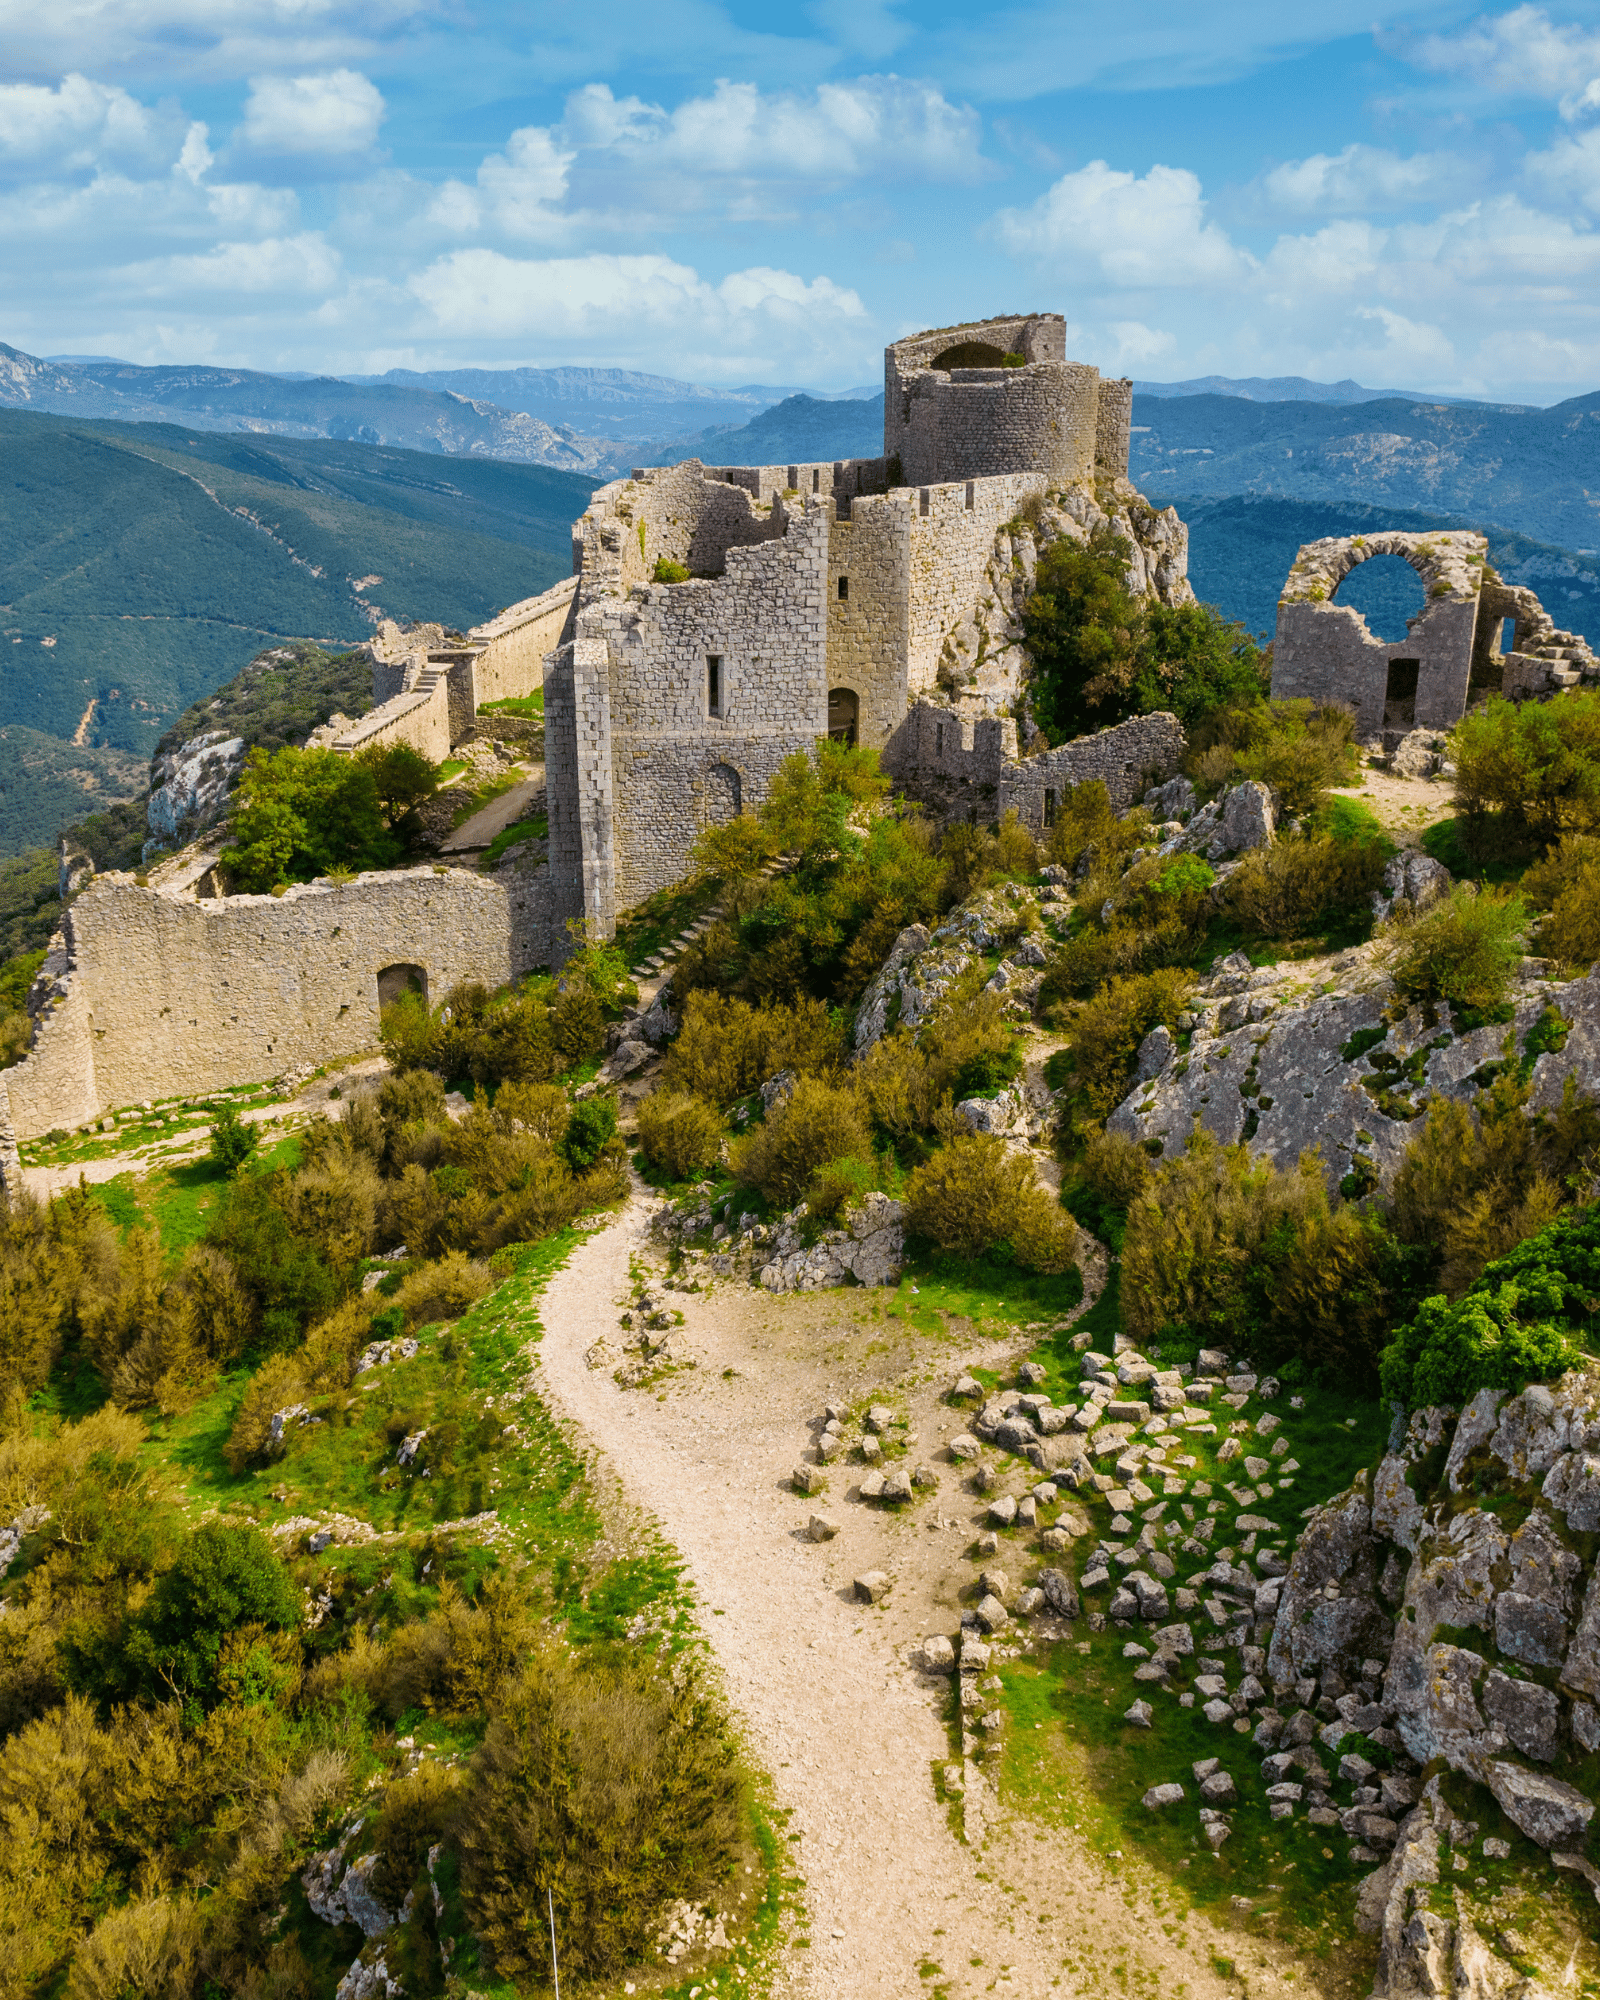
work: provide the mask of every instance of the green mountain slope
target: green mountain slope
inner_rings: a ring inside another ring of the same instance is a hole
[[[146,781],[145,761],[122,750],[79,747],[25,727],[13,724],[0,726],[0,854],[15,853],[32,846],[52,844],[61,825],[140,792]]]
[[[413,453],[315,441],[274,441],[0,411],[0,727],[17,722],[43,733],[146,756],[180,713],[277,639],[313,638],[337,648],[363,638],[377,615],[435,619],[462,628],[555,581],[570,568],[569,523],[588,501],[589,480],[533,466],[463,464]]]

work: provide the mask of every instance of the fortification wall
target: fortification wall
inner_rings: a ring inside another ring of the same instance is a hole
[[[473,628],[469,636],[476,650],[473,672],[476,707],[500,700],[525,698],[542,688],[544,656],[562,642],[573,614],[577,588],[575,577],[510,607],[496,618]]]
[[[1096,780],[1104,783],[1116,811],[1127,811],[1152,784],[1163,782],[1180,770],[1186,739],[1176,715],[1160,710],[1069,742],[1051,751],[1023,759],[1006,770],[999,783],[998,813],[1015,810],[1021,823],[1043,839],[1063,792],[1075,785]]]
[[[573,527],[580,607],[607,596],[622,596],[652,581],[656,562],[663,557],[701,575],[721,575],[729,550],[782,537],[787,516],[780,496],[763,504],[756,498],[760,480],[710,476],[699,460],[689,460],[672,467],[637,470],[630,479],[603,486],[592,497],[588,510]]]
[[[706,466],[705,477],[713,483],[739,486],[762,506],[769,506],[774,500],[803,501],[809,498],[841,498],[847,502],[852,495],[885,492],[887,484],[887,464],[883,458],[836,461],[824,461],[765,466]]]
[[[369,749],[405,742],[434,764],[448,758],[453,738],[449,672],[441,669],[426,669],[413,690],[390,698],[342,731],[330,746],[340,755],[355,756]]]
[[[296,885],[281,896],[243,896],[203,901],[167,897],[118,874],[97,878],[66,915],[71,963],[60,1003],[41,1020],[33,1053],[4,1076],[18,1138],[80,1124],[114,1105],[214,1090],[355,1053],[377,1039],[379,971],[394,965],[420,966],[433,1001],[461,979],[501,985],[514,976],[510,900],[505,884],[462,870],[429,867],[363,876],[347,885]]]
[[[1129,476],[1131,433],[1132,380],[1128,378],[1101,378],[1098,385],[1095,449],[1095,464],[1098,471],[1123,479]]]
[[[919,488],[909,509],[909,576],[906,684],[911,699],[935,685],[940,652],[947,632],[971,611],[982,590],[998,527],[1015,516],[1025,501],[1048,491],[1050,482],[1037,473],[1012,474]]]
[[[844,518],[834,517],[829,532],[826,598],[826,650],[828,690],[854,694],[857,704],[857,742],[881,750],[905,714],[906,642],[910,612],[910,522],[912,496],[900,490],[891,495],[865,497],[853,503]]]

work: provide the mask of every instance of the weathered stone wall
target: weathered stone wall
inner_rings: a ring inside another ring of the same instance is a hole
[[[706,466],[704,475],[710,482],[740,486],[764,507],[777,498],[797,499],[838,497],[847,502],[854,495],[886,491],[886,462],[881,458],[765,466]]]
[[[477,652],[473,668],[475,707],[506,699],[526,698],[542,687],[544,656],[562,642],[573,615],[577,588],[575,579],[567,579],[538,595],[511,606],[494,619],[473,628],[470,637]]]
[[[1128,476],[1130,462],[1132,382],[1129,378],[1101,378],[1098,387],[1095,456],[1097,470],[1125,480]]]
[[[890,495],[865,497],[851,505],[847,518],[832,519],[828,544],[826,656],[828,689],[853,692],[858,702],[857,741],[863,746],[882,749],[906,712],[907,635],[910,618],[910,516],[913,497],[902,490]]]
[[[431,762],[438,763],[447,759],[455,733],[451,711],[449,671],[444,668],[428,667],[411,691],[393,696],[340,732],[331,745],[337,753],[352,757],[372,748],[398,743],[408,744]]]
[[[918,488],[908,512],[910,534],[906,688],[912,698],[936,684],[940,652],[947,632],[970,613],[983,588],[998,528],[1016,515],[1024,503],[1047,492],[1050,482],[1038,473],[1015,473]],[[858,513],[873,505],[869,500],[853,511]]]
[[[501,985],[514,974],[511,898],[505,881],[430,867],[363,876],[348,885],[297,885],[281,896],[240,896],[203,901],[165,896],[118,874],[98,878],[65,915],[71,966],[61,984],[61,1001],[43,1014],[31,1056],[4,1074],[14,1128],[20,1140],[84,1122],[111,1106],[213,1090],[354,1053],[377,1039],[379,971],[395,963],[421,966],[433,1001],[461,979]],[[531,880],[518,888],[525,919],[548,937],[549,921],[538,914],[539,891]]]
[[[599,488],[574,529],[575,558],[580,564],[579,608],[601,597],[620,596],[651,582],[658,559],[665,558],[701,576],[721,575],[729,550],[783,536],[786,518],[780,488],[769,478],[761,500],[762,474],[773,468],[728,468],[715,477],[696,459],[672,467],[639,469],[628,479]]]
[[[980,823],[998,819],[1011,809],[1036,836],[1044,836],[1055,806],[1073,785],[1095,780],[1105,784],[1115,810],[1126,811],[1152,783],[1162,782],[1179,770],[1186,743],[1178,718],[1165,711],[1143,716],[1019,761],[1016,724],[1012,718],[970,718],[932,701],[915,702],[883,757],[883,765],[906,790],[949,817],[975,813]]]
[[[1355,710],[1358,737],[1370,740],[1385,731],[1386,690],[1392,661],[1417,661],[1416,693],[1408,715],[1391,717],[1390,727],[1449,730],[1465,712],[1473,660],[1487,543],[1482,536],[1465,530],[1426,534],[1382,533],[1364,537],[1329,538],[1305,545],[1298,554],[1279,601],[1273,656],[1273,697],[1343,702]],[[1396,554],[1416,568],[1426,592],[1423,612],[1408,621],[1407,639],[1392,642],[1374,638],[1360,612],[1333,601],[1338,587],[1358,564],[1380,554]]]
[[[1052,793],[1057,801],[1071,786],[1097,780],[1105,784],[1115,810],[1122,813],[1139,800],[1150,785],[1165,781],[1180,769],[1186,740],[1176,715],[1158,710],[1013,764],[1001,776],[998,805],[1001,814],[1015,809],[1020,822],[1040,837],[1046,830],[1046,792]]]
[[[890,346],[885,353],[885,457],[900,462],[902,482],[914,486],[1018,472],[1038,472],[1057,485],[1093,477],[1099,419],[1098,370],[1065,359],[1065,323],[1058,314],[992,320],[918,335]],[[934,367],[943,354],[972,341],[1026,357],[1021,367]]]

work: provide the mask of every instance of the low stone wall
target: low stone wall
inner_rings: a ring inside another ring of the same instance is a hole
[[[1176,715],[1160,711],[1136,718],[1010,766],[1000,778],[998,811],[1016,810],[1020,822],[1040,838],[1047,830],[1047,794],[1057,800],[1071,786],[1097,780],[1105,784],[1113,806],[1120,813],[1137,803],[1149,786],[1165,781],[1180,769],[1186,739]]]
[[[115,1105],[209,1091],[354,1054],[377,1039],[380,972],[394,966],[419,968],[433,1002],[461,979],[503,985],[549,926],[536,876],[522,884],[431,866],[359,877],[347,885],[298,885],[281,896],[242,896],[204,901],[170,898],[116,873],[97,879],[64,916],[67,951],[27,1060],[0,1075],[13,1128],[20,1140],[81,1124]],[[513,893],[520,902],[520,939],[513,936]]]
[[[476,707],[495,701],[524,698],[542,689],[544,657],[567,637],[577,590],[576,576],[513,606],[494,619],[473,628],[469,636],[477,652],[473,667]]]
[[[338,736],[332,746],[338,754],[354,757],[371,748],[405,742],[434,764],[448,759],[452,742],[450,702],[450,676],[447,668],[426,668],[414,689],[397,695],[367,713]]]

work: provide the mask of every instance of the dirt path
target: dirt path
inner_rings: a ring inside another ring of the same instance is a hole
[[[1222,1939],[1200,1918],[1163,1924],[1135,1875],[1109,1876],[1074,1834],[1010,1822],[989,1803],[981,1846],[957,1841],[934,1794],[931,1770],[951,1757],[941,1710],[949,1689],[906,1663],[910,1644],[924,1632],[954,1630],[975,1513],[945,1464],[939,1493],[894,1518],[850,1500],[848,1470],[837,1466],[826,1498],[802,1501],[788,1481],[824,1399],[879,1390],[907,1410],[923,1456],[936,1460],[940,1435],[961,1427],[939,1394],[978,1346],[920,1344],[870,1315],[862,1290],[775,1299],[741,1288],[672,1296],[687,1318],[672,1344],[695,1364],[648,1389],[624,1392],[584,1354],[615,1326],[629,1289],[629,1258],[643,1249],[646,1208],[638,1201],[578,1251],[546,1292],[538,1363],[543,1394],[604,1453],[596,1487],[650,1514],[687,1563],[700,1600],[702,1623],[758,1762],[772,1773],[806,1887],[810,1949],[789,1951],[777,1988],[786,2000],[898,2000],[938,1988],[955,2000],[986,1993],[1100,1996],[1110,1988],[1109,1967],[1126,1965],[1125,1994],[1184,1991],[1195,2000],[1241,1991],[1212,1968],[1213,1948],[1244,1962],[1239,1939]],[[890,1571],[896,1584],[884,1606],[854,1603],[852,1578],[873,1567]],[[813,1510],[839,1523],[836,1540],[814,1545],[800,1533]],[[1252,1991],[1275,1989],[1278,1977],[1250,1949]]]

